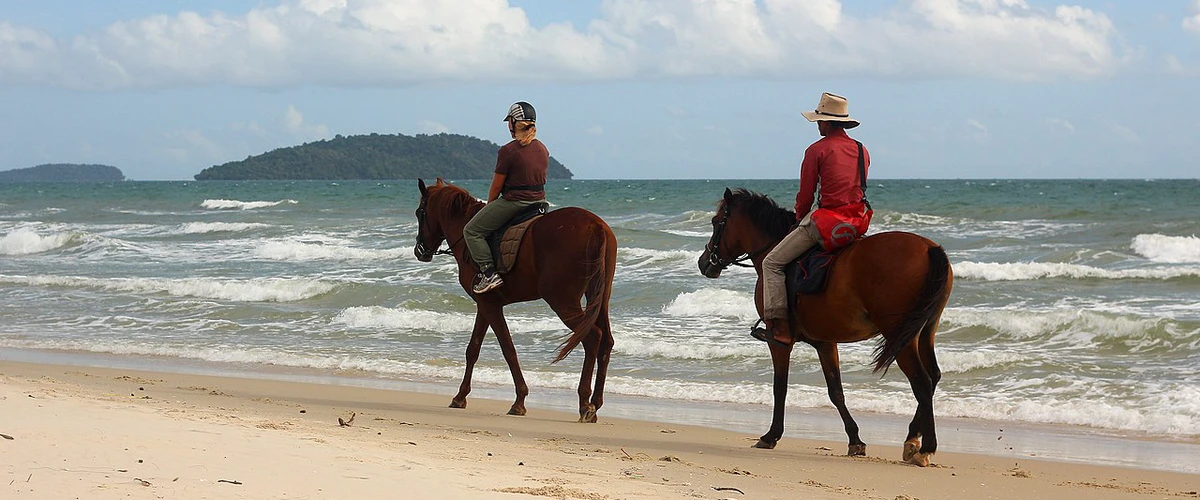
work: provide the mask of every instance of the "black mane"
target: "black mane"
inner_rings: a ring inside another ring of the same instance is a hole
[[[796,216],[794,211],[783,208],[766,195],[741,188],[732,191],[732,208],[739,208],[744,211],[751,221],[759,230],[773,238],[781,238],[787,234],[796,223]]]

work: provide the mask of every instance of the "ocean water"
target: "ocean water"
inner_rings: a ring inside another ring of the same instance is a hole
[[[235,369],[299,369],[330,376],[456,385],[473,316],[473,304],[456,282],[454,260],[443,255],[425,264],[414,259],[416,182],[181,182],[87,184],[0,184],[0,347],[19,354],[53,352]],[[938,416],[1075,427],[1099,434],[1195,443],[1200,437],[1200,180],[1196,180],[873,180],[869,194],[877,211],[872,231],[903,230],[923,234],[946,247],[955,271],[956,285],[938,335],[938,355],[944,374],[935,402]],[[766,347],[746,335],[755,318],[752,270],[733,268],[716,281],[700,276],[695,263],[711,231],[710,218],[725,187],[750,187],[790,206],[796,184],[789,180],[578,180],[550,182],[547,195],[555,206],[584,206],[606,219],[620,243],[611,317],[616,341],[607,387],[608,394],[645,401],[732,405],[769,417],[771,367]],[[532,394],[551,389],[574,392],[581,352],[556,365],[548,364],[567,330],[541,301],[506,308]],[[911,415],[916,403],[898,368],[881,378],[870,373],[871,341],[841,346],[847,403],[857,415]],[[795,350],[788,404],[798,410],[833,415],[815,353],[801,345]],[[512,389],[509,372],[490,334],[474,378],[476,387],[504,394]],[[487,192],[482,180],[459,183],[476,195]],[[573,394],[559,403],[573,408]]]

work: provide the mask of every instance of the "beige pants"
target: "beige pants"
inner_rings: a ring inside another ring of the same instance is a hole
[[[786,266],[812,247],[818,243],[819,238],[809,216],[805,218],[771,250],[763,260],[763,295],[764,319],[787,319],[788,311],[785,271]]]

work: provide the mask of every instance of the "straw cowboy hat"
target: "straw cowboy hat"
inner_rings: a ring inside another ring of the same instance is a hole
[[[826,92],[821,95],[819,103],[814,111],[805,111],[801,113],[809,122],[828,121],[846,122],[845,128],[853,128],[859,125],[858,121],[850,117],[848,111],[848,103],[845,97]]]

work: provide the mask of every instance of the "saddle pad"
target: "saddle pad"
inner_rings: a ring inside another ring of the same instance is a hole
[[[503,233],[499,240],[494,257],[497,264],[497,271],[501,274],[505,274],[511,271],[515,267],[516,259],[525,231],[542,215],[538,215],[534,217],[507,228]]]
[[[831,251],[827,251],[816,245],[787,266],[786,270],[789,304],[794,303],[794,299],[797,294],[819,294],[823,291],[828,280],[829,271],[837,257],[846,246]]]

